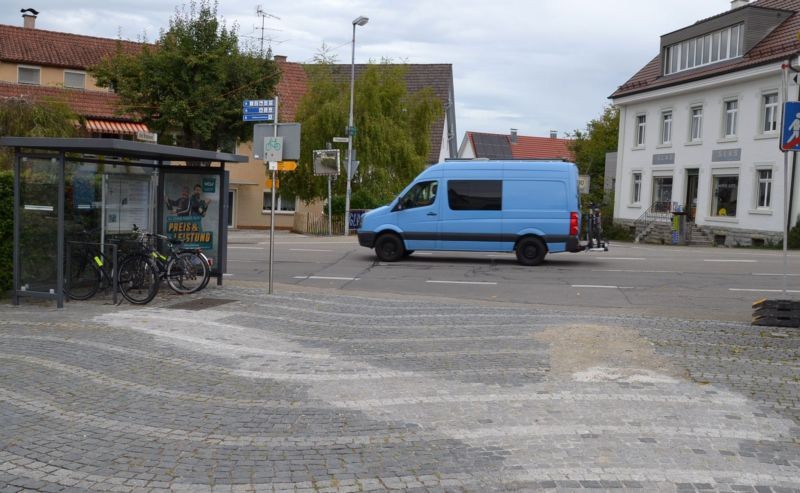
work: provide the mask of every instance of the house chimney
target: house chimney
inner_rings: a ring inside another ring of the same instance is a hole
[[[517,129],[512,128],[511,130],[510,128],[510,140],[512,144],[516,144],[517,142]]]
[[[27,29],[35,29],[35,23],[37,16],[39,12],[32,8],[27,8],[20,11],[23,15],[23,23],[24,21],[23,27]]]
[[[731,3],[731,10],[737,9],[738,8],[743,7],[749,4],[749,0],[732,0]]]
[[[552,139],[556,139],[558,135],[558,134],[557,130],[550,130],[550,138]]]
[[[274,57],[274,61],[277,62],[285,63],[287,60],[287,56],[283,55],[275,55]]]

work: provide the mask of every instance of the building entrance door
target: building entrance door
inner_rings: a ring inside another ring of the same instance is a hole
[[[672,191],[673,177],[653,177],[653,199],[652,208],[654,212],[670,212],[672,203]]]
[[[688,221],[694,221],[696,213],[698,192],[699,173],[699,169],[688,169],[687,172],[686,198],[685,203]]]

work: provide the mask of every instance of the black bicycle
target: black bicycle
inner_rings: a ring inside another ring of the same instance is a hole
[[[165,279],[172,290],[180,294],[190,294],[198,291],[207,285],[210,274],[208,261],[195,250],[180,250],[182,242],[165,236],[141,231],[135,229],[139,236],[141,251],[128,256],[120,264],[118,279],[121,294],[132,304],[147,304],[158,294],[161,282]],[[169,251],[168,255],[164,255],[155,247],[159,239],[165,241]]]

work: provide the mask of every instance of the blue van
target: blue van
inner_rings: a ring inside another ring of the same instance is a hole
[[[530,266],[540,264],[547,253],[583,251],[584,247],[579,243],[580,211],[577,165],[559,161],[473,161],[448,161],[431,166],[414,179],[393,202],[363,215],[358,233],[359,245],[373,249],[380,260],[389,262],[396,261],[418,250],[497,252],[515,252],[519,263]]]

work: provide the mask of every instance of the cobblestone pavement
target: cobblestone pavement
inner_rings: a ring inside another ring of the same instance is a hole
[[[268,296],[259,287],[233,284],[196,295],[195,299],[222,298],[233,302],[199,309],[170,307],[193,298],[166,296],[143,308],[97,302],[71,303],[62,311],[37,303],[0,307],[0,491],[286,491],[293,492],[418,491],[583,491],[587,490],[769,492],[800,492],[800,331],[760,328],[740,324],[637,317],[444,300],[342,295],[333,291],[297,291]]]

